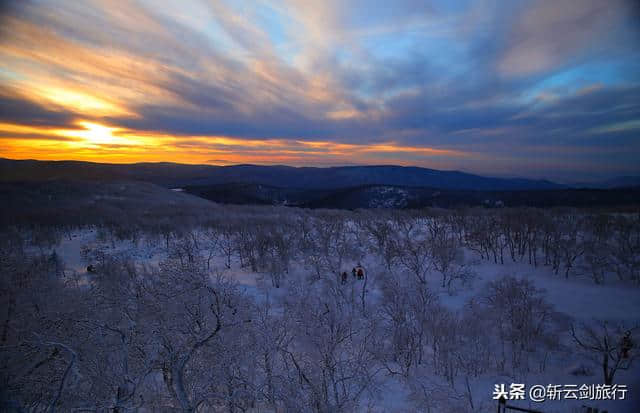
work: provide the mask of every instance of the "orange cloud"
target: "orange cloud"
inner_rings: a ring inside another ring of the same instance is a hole
[[[246,139],[224,136],[182,136],[144,131],[138,131],[88,120],[79,119],[74,122],[73,127],[63,128],[33,126],[0,122],[0,155],[11,158],[66,159],[104,161],[120,163],[169,160],[186,163],[207,163],[214,158],[219,163],[260,163],[264,164],[287,163],[294,165],[319,164],[386,163],[396,155],[399,159],[394,159],[394,163],[405,164],[402,160],[402,155],[410,154],[428,163],[434,158],[457,158],[471,156],[467,153],[453,150],[426,147],[404,146],[396,142],[370,144],[355,144],[326,141],[308,141],[281,139]]]

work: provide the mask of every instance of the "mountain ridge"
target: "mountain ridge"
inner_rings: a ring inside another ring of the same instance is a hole
[[[81,179],[102,181],[121,180],[133,180],[149,182],[167,187],[213,185],[235,183],[263,184],[284,188],[311,189],[334,189],[365,185],[395,185],[430,188],[466,190],[520,190],[559,189],[567,187],[550,181],[521,178],[503,178],[489,177],[458,171],[445,171],[413,166],[379,165],[321,167],[297,167],[282,165],[267,166],[246,164],[227,166],[218,166],[202,164],[194,165],[168,162],[121,164],[78,161],[57,161],[15,160],[0,158],[0,180],[5,182],[12,181],[39,181],[55,179]]]

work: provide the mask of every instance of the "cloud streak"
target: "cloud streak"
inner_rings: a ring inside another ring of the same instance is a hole
[[[569,179],[600,178],[604,175],[640,173],[629,154],[639,157],[636,126],[640,119],[640,53],[631,40],[639,39],[632,2],[592,0],[577,3],[566,0],[505,2],[486,0],[479,2],[355,1],[312,2],[261,0],[255,2],[203,1],[176,2],[141,0],[58,2],[45,0],[19,2],[3,11],[0,21],[0,141],[0,156],[52,159],[108,160],[114,162],[178,160],[193,163],[286,163],[294,165],[393,163],[494,174]]]

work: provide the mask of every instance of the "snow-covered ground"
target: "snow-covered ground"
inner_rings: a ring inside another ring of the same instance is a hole
[[[636,324],[640,322],[640,289],[614,281],[609,281],[603,285],[596,285],[589,278],[572,276],[567,279],[562,275],[554,275],[549,267],[543,265],[535,266],[505,259],[505,264],[496,264],[491,261],[483,260],[474,252],[465,250],[465,261],[470,265],[476,277],[470,282],[456,287],[453,292],[441,288],[438,277],[434,276],[430,284],[444,306],[455,311],[461,311],[471,298],[476,297],[484,290],[487,284],[506,275],[531,281],[536,287],[544,290],[544,296],[555,310],[577,321],[589,321],[595,319],[617,320]],[[598,366],[594,366],[594,374],[589,376],[577,376],[570,374],[576,365],[571,356],[572,348],[577,351],[568,334],[557,337],[569,350],[549,356],[548,367],[544,373],[532,373],[510,377],[488,374],[470,379],[471,395],[478,411],[495,411],[497,404],[492,398],[495,384],[523,383],[527,386],[556,384],[563,385],[603,384]],[[66,272],[90,276],[86,270],[88,263],[82,255],[82,247],[100,248],[109,254],[125,256],[140,264],[155,266],[165,258],[167,254],[160,241],[153,242],[143,237],[135,243],[130,241],[100,241],[96,229],[84,229],[63,237],[60,242],[52,248],[63,260]],[[614,382],[628,386],[626,400],[608,401],[569,400],[535,403],[528,401],[514,401],[513,404],[546,412],[582,412],[582,406],[597,407],[610,413],[619,412],[638,412],[640,392],[640,365],[636,365],[632,370],[618,372]],[[267,294],[271,297],[286,296],[287,287],[286,282],[279,290],[273,287],[267,274],[253,273],[249,268],[242,268],[234,257],[230,269],[225,267],[225,257],[219,254],[212,258],[211,271],[218,271],[233,279],[258,301],[264,300]],[[376,398],[369,398],[365,396],[361,405],[365,410],[380,412],[397,412],[412,411],[415,407],[408,401],[409,391],[400,379],[389,375],[381,384]],[[379,295],[375,281],[376,275],[384,271],[383,265],[375,256],[367,255],[361,259],[370,278],[368,296],[375,301]],[[312,271],[301,262],[292,262],[287,279],[304,278]],[[352,280],[350,269],[356,265],[356,261],[345,261],[342,266],[349,274],[347,289],[354,285],[361,289],[361,281]],[[430,372],[425,370],[424,374],[427,379]]]

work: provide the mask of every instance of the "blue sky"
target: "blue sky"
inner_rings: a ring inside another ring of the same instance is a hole
[[[635,2],[618,0],[488,1],[274,1],[170,1],[166,0],[64,1],[11,1],[0,13],[0,156],[13,158],[74,159],[115,162],[160,161],[225,164],[244,163],[305,165],[396,164],[460,170],[487,175],[547,178],[565,182],[640,174],[640,54],[639,9]]]

